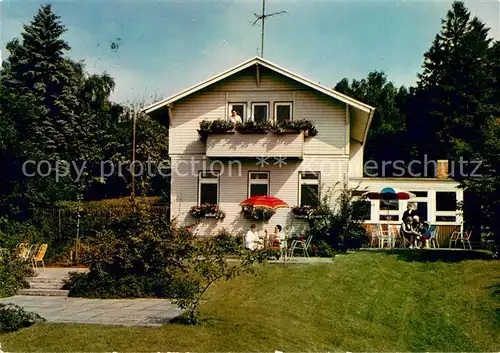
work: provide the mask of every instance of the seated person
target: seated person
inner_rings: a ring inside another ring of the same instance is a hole
[[[430,224],[427,222],[422,222],[421,233],[422,234],[420,238],[421,241],[424,248],[428,248],[428,241],[431,237],[431,231]]]
[[[274,232],[268,235],[267,229],[265,232],[270,247],[279,246],[282,250],[285,246],[286,248],[285,239],[284,233],[280,232],[282,231],[282,226],[278,224],[279,225],[275,225]]]
[[[245,248],[253,251],[258,250],[262,250],[264,246],[257,232],[257,226],[254,224],[252,224],[249,231],[245,234]]]
[[[404,221],[401,226],[401,236],[409,240],[410,244],[410,249],[413,249],[415,243],[416,246],[416,240],[420,235],[420,234],[416,228],[415,230],[415,224],[414,220],[410,217],[407,217]]]

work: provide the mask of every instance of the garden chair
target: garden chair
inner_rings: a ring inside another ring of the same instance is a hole
[[[439,247],[437,238],[439,233],[439,226],[433,225],[431,225],[429,229],[430,237],[429,241],[431,248],[437,248]]]
[[[45,273],[44,261],[44,259],[43,261],[48,245],[46,244],[42,244],[38,249],[32,259],[33,268],[36,270],[37,270],[37,264],[40,263],[42,264],[43,270]]]
[[[472,230],[467,230],[464,234],[459,240],[461,240],[462,244],[464,249],[466,249],[466,242],[468,245],[470,250],[472,250],[472,247],[470,242],[470,238],[472,234]]]
[[[389,226],[390,225],[384,224],[378,224],[377,226],[379,229],[378,234],[379,232],[379,247],[384,249],[384,245],[386,242],[389,247],[392,247],[394,242],[394,236],[392,231]]]
[[[297,240],[293,240],[293,241],[290,248],[289,257],[293,257],[294,251],[297,249],[302,249],[304,256],[305,257],[309,257],[307,249],[308,249],[311,243],[312,239],[312,235],[311,235],[306,239],[308,240],[304,240],[303,237],[301,239]]]
[[[367,231],[370,237],[370,244],[372,248],[378,245],[380,233],[378,228],[377,225],[369,225]]]

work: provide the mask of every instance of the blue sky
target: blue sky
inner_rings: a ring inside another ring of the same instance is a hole
[[[119,101],[134,100],[154,95],[165,97],[191,86],[256,55],[260,44],[260,26],[252,26],[255,12],[261,12],[262,0],[234,1],[125,1],[81,0],[52,2],[54,9],[68,29],[65,38],[72,48],[69,54],[72,58],[85,61],[88,72],[107,72],[115,78],[117,86],[112,99]],[[274,17],[267,21],[264,54],[265,58],[302,76],[331,87],[344,77],[361,79],[374,70],[384,70],[390,80],[399,85],[413,85],[420,70],[423,56],[441,25],[440,20],[451,6],[451,1],[438,0],[416,1],[394,0],[360,1],[312,0],[290,1],[267,0],[267,12],[286,10],[288,14]],[[43,2],[23,0],[0,0],[2,28],[1,37],[2,54],[4,58],[8,55],[5,49],[7,42],[21,33],[23,23],[28,23]],[[476,1],[466,1],[468,8],[491,28],[490,35],[500,40],[500,1]],[[112,42],[118,43],[118,48],[111,49]]]

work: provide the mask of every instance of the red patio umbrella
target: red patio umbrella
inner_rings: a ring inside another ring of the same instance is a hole
[[[268,208],[273,209],[284,208],[289,207],[287,203],[280,199],[275,197],[269,196],[253,196],[241,202],[239,206],[252,206],[256,208],[262,207],[263,208]]]

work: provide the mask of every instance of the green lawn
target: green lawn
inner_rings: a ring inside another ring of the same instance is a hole
[[[403,257],[409,253],[393,254],[370,252],[362,252],[335,258],[334,264],[306,265],[261,265],[257,277],[245,276],[231,282],[222,282],[209,293],[209,300],[201,306],[205,321],[202,326],[191,327],[180,324],[170,324],[160,328],[135,328],[71,325],[41,324],[14,334],[0,336],[4,351],[68,352],[73,351],[268,351],[280,350],[289,351],[500,351],[500,298],[492,296],[500,281],[500,261],[477,260],[451,261],[424,261],[420,258]]]

